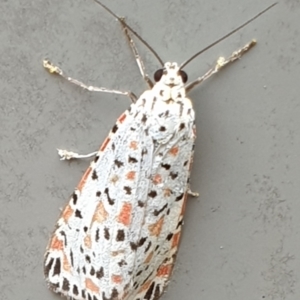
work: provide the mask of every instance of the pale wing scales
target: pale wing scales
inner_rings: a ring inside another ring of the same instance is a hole
[[[118,281],[117,263],[121,261],[112,256],[112,251],[120,251],[120,245],[115,245],[111,242],[111,238],[114,234],[111,229],[115,230],[126,223],[126,219],[116,221],[117,213],[122,219],[120,209],[127,197],[129,203],[132,198],[119,184],[115,182],[113,177],[117,174],[125,184],[124,172],[118,169],[129,170],[125,165],[141,165],[136,163],[140,160],[141,151],[126,150],[125,144],[130,142],[135,136],[140,138],[142,128],[136,125],[131,116],[135,112],[127,113],[120,116],[116,131],[116,125],[107,139],[103,144],[99,153],[82,179],[58,221],[56,229],[49,244],[48,250],[45,256],[45,273],[50,287],[56,291],[65,295],[72,295],[75,299],[89,299],[85,291],[87,287],[95,295],[104,293],[108,295],[112,293],[112,289],[105,290],[114,285],[109,280]],[[124,286],[120,285],[120,293],[124,292]],[[134,126],[137,128],[134,134],[131,130]],[[134,201],[139,198],[133,198],[131,205],[135,205]],[[92,281],[88,274],[97,278]],[[144,161],[150,164],[151,158]],[[130,243],[128,235],[125,242]],[[113,274],[110,277],[104,272]],[[124,212],[122,218],[127,218]],[[69,239],[66,244],[66,234]],[[116,246],[116,249],[111,249],[111,246]],[[74,286],[68,288],[71,282]],[[75,286],[75,293],[71,293]],[[145,186],[144,193],[148,192]],[[62,266],[68,265],[67,269]],[[77,298],[77,289],[79,292]]]
[[[167,89],[161,90],[161,85],[157,84],[152,90],[144,93],[134,105],[121,116],[102,146],[94,161],[86,172],[63,212],[48,247],[45,259],[45,273],[51,289],[72,299],[105,300],[157,299],[165,288],[173,266],[179,240],[186,195],[188,187],[189,170],[195,136],[194,129],[194,113],[190,100],[185,97],[183,89],[175,90]]]

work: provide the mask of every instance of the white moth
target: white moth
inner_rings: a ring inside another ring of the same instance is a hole
[[[55,73],[78,85],[91,91],[107,92],[129,96],[133,102],[128,110],[121,115],[100,148],[62,212],[47,248],[44,269],[47,283],[50,289],[70,299],[83,300],[154,300],[160,297],[167,285],[174,265],[180,237],[186,200],[189,190],[189,179],[195,139],[195,114],[191,100],[185,95],[191,88],[208,78],[230,62],[239,58],[254,45],[256,41],[252,41],[226,59],[219,59],[216,65],[203,76],[186,85],[187,75],[182,69],[190,60],[202,52],[202,50],[180,66],[174,62],[166,62],[154,75],[154,86],[144,71],[144,67],[129,32],[134,33],[141,41],[145,43],[125,22],[114,14],[100,2],[96,1],[120,21],[137,61],[141,74],[150,87],[138,99],[131,93],[88,86],[65,75],[62,70],[45,60],[44,65],[51,73]],[[93,155],[80,155],[59,149],[63,159],[86,157]],[[245,26],[257,16],[238,28]]]

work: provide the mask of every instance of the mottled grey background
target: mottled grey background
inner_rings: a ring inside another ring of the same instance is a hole
[[[188,200],[183,237],[174,273],[163,300],[201,299],[210,300],[292,300],[300,298],[300,183],[300,108],[299,89],[300,67],[300,30],[299,23],[300,5],[298,0],[281,0],[276,7],[233,36],[204,54],[186,68],[191,79],[203,74],[220,55],[227,55],[253,38],[258,39],[258,45],[238,62],[224,70],[191,93],[197,115],[198,136],[192,176],[192,188],[200,193],[200,198]],[[40,61],[48,56],[75,77],[91,84],[141,93],[145,87],[118,23],[91,0],[39,1],[2,0],[0,8],[0,89],[1,93],[0,108],[0,300],[51,300],[59,298],[48,290],[43,280],[43,254],[49,236],[62,208],[90,161],[60,162],[56,153],[56,146],[87,153],[97,149],[121,112],[129,105],[127,97],[86,92],[44,71]],[[117,14],[127,17],[128,23],[134,27],[165,60],[182,61],[268,6],[273,1],[241,0],[169,0],[163,1],[129,0],[105,1]],[[158,64],[149,51],[141,47],[149,75],[156,70]]]

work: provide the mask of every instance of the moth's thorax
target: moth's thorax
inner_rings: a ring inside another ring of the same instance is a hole
[[[186,93],[185,92],[184,84],[180,73],[180,69],[177,63],[175,62],[166,62],[163,69],[163,74],[160,80],[154,85],[153,90],[161,99],[165,101],[172,100],[176,102],[182,100],[180,99],[185,98]]]

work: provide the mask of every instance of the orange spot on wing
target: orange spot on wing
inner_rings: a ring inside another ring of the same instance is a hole
[[[71,266],[69,262],[65,253],[64,252],[63,259],[63,268],[66,272],[71,273]]]
[[[151,251],[147,257],[144,262],[145,264],[149,264],[152,259],[153,255],[153,251]]]
[[[153,178],[153,180],[152,180],[155,185],[163,183],[162,182],[162,178],[160,174],[155,174]]]
[[[118,284],[122,283],[123,279],[121,275],[114,275],[114,273],[111,277],[111,281],[116,284]]]
[[[136,172],[134,171],[130,171],[126,174],[126,178],[129,180],[134,180],[135,178]]]
[[[100,290],[98,286],[89,278],[86,278],[85,280],[85,284],[86,288],[95,293],[95,294],[99,294]]]
[[[130,203],[126,202],[127,203],[124,203],[118,216],[118,222],[124,224],[126,226],[127,226],[131,223],[131,219],[132,205]]]
[[[58,239],[57,236],[54,236],[51,241],[50,247],[48,248],[55,250],[59,250],[57,251],[63,250],[63,241]]]
[[[108,136],[103,143],[100,149],[100,151],[104,151],[104,150],[107,146],[110,141],[110,139]]]
[[[175,146],[169,150],[169,153],[174,156],[178,156],[177,155],[179,151],[179,150],[178,146]]]
[[[169,188],[165,188],[167,189],[164,189],[164,197],[169,197],[171,194],[171,190]]]
[[[178,232],[175,234],[174,235],[172,239],[172,248],[177,247],[179,243],[180,237],[180,232]]]
[[[164,220],[164,216],[162,216],[157,222],[148,226],[149,232],[150,230],[150,235],[153,236],[159,236],[161,232],[162,227]]]
[[[101,223],[105,221],[107,219],[108,215],[107,211],[106,211],[102,201],[100,201],[97,206],[94,214],[92,219],[92,223],[95,222]]]
[[[158,270],[157,272],[157,276],[160,277],[169,277],[170,273],[171,275],[172,268],[172,264],[167,264],[169,265],[161,265]]]
[[[73,214],[74,211],[69,204],[65,207],[65,208],[62,213],[62,218],[65,220],[63,221],[67,223],[69,219]]]
[[[111,254],[113,257],[117,256],[121,254],[124,254],[126,252],[124,250],[120,250],[118,251],[112,251]]]
[[[82,189],[83,188],[90,173],[92,169],[91,168],[90,166],[86,171],[78,185],[77,188],[81,193]]]
[[[126,118],[126,114],[125,113],[121,115],[118,120],[120,123],[124,123],[123,122]]]
[[[136,141],[131,141],[129,147],[134,150],[137,150],[138,146],[138,142]]]
[[[84,240],[84,244],[87,248],[91,249],[92,244],[91,235],[90,234],[86,236],[85,236]]]
[[[113,175],[110,179],[110,180],[114,185],[119,179],[119,177],[117,175]]]
[[[151,283],[150,279],[149,281],[148,281],[141,286],[141,288],[140,288],[138,293],[140,293],[146,290],[148,290],[149,287]]]

